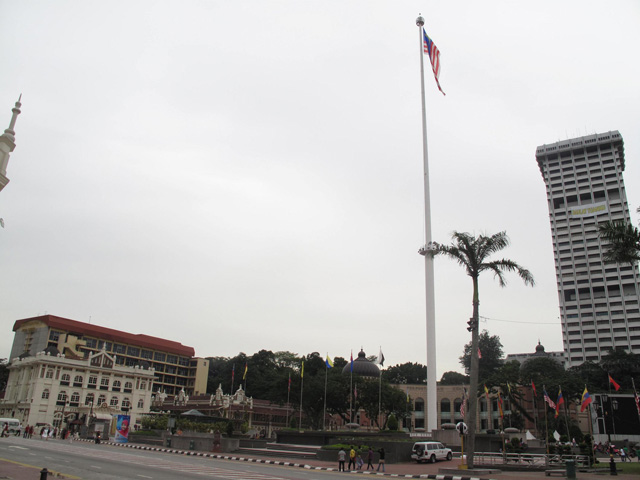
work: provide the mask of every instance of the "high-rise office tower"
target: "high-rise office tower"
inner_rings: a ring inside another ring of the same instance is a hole
[[[598,361],[611,349],[621,347],[632,353],[640,353],[639,275],[637,266],[605,263],[603,259],[604,245],[598,234],[598,223],[610,220],[631,221],[622,174],[625,168],[624,143],[618,130],[606,133],[591,135],[537,147],[536,157],[546,188],[553,244],[564,348],[568,367],[580,364],[587,360]]]

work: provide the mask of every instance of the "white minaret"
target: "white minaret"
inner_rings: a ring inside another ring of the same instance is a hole
[[[13,152],[16,146],[15,141],[15,132],[14,130],[17,117],[21,112],[20,108],[21,106],[20,99],[21,101],[21,94],[15,106],[12,110],[13,114],[9,126],[0,137],[0,191],[8,184],[9,180],[6,176],[6,172],[9,159],[11,152]]]

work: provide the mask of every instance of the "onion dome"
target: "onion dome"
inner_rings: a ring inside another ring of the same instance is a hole
[[[540,341],[539,341],[537,346],[536,346],[534,355],[537,356],[548,356],[548,355],[545,351],[544,346],[541,345]]]
[[[353,362],[353,373],[365,377],[373,377],[377,378],[380,377],[380,369],[373,363],[367,360],[365,352],[361,349],[359,353],[357,358]],[[342,369],[342,374],[351,374],[351,362],[348,362],[346,366]]]

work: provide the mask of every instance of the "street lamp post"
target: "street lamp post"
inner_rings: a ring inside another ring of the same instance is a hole
[[[617,399],[613,398],[614,399],[610,399],[611,407],[611,423],[613,434],[616,435],[615,422],[615,417],[614,413],[618,410],[618,403]]]
[[[606,395],[601,395],[605,431],[607,435],[609,447],[609,451],[611,452],[611,430],[615,436],[615,426],[614,413],[618,408],[618,401],[605,394]],[[604,407],[608,402],[608,408]],[[608,419],[610,419],[610,425],[609,425]]]
[[[89,426],[91,419],[93,415],[93,401],[91,401],[89,402],[90,410],[89,414],[87,417],[86,422],[86,426]]]
[[[62,412],[60,426],[60,431],[62,431],[63,425],[64,423],[65,409],[68,405],[69,407],[69,401],[65,399],[65,400],[62,405]]]

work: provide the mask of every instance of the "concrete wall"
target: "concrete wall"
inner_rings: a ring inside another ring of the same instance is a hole
[[[214,449],[214,435],[206,433],[187,432],[180,435],[172,435],[165,432],[162,438],[163,446],[182,450],[190,450],[199,451],[227,453],[235,451],[239,448],[240,439],[222,437],[220,440],[220,449]]]

